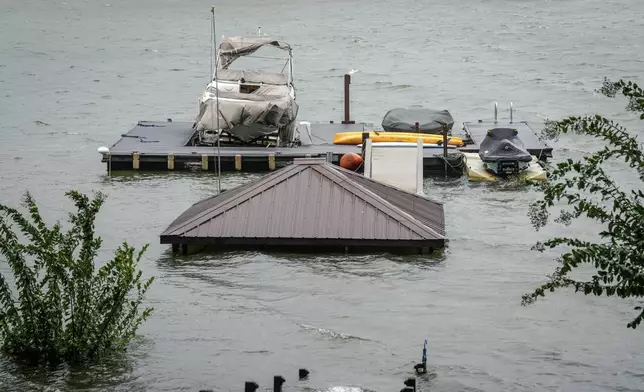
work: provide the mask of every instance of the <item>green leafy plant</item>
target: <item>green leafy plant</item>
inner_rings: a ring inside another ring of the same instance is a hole
[[[560,246],[569,247],[558,260],[560,264],[549,277],[549,281],[523,297],[523,306],[531,303],[548,293],[564,287],[574,287],[575,291],[598,296],[604,295],[625,298],[640,298],[644,296],[644,207],[642,203],[644,194],[641,190],[625,191],[602,170],[602,164],[610,159],[620,159],[644,181],[644,159],[641,146],[635,137],[631,136],[624,127],[599,115],[581,117],[569,117],[559,121],[547,121],[543,134],[548,138],[553,139],[564,133],[584,134],[603,139],[605,147],[576,161],[571,159],[557,164],[549,174],[549,182],[540,185],[544,198],[532,204],[529,215],[533,225],[537,230],[547,224],[551,208],[560,200],[572,208],[562,211],[555,221],[566,224],[577,218],[584,216],[602,223],[605,229],[599,233],[601,239],[596,242],[583,241],[577,238],[557,237],[536,245],[535,249],[542,251]],[[606,79],[598,92],[613,98],[619,92],[628,99],[627,109],[640,114],[640,119],[644,119],[644,93],[637,84],[620,80],[614,83]],[[582,265],[594,266],[594,273],[589,280],[576,280],[570,274]],[[639,305],[636,309],[636,317],[626,326],[635,329],[644,317],[644,309]]]
[[[112,259],[99,268],[95,267],[95,259],[102,243],[101,239],[95,236],[94,227],[95,219],[106,197],[98,192],[93,200],[75,190],[66,193],[78,211],[69,215],[70,230],[65,231],[59,222],[49,228],[43,220],[36,203],[28,191],[22,201],[29,214],[23,214],[16,209],[0,204],[0,262],[6,262],[13,274],[13,285],[0,273],[0,348],[6,353],[32,361],[80,363],[99,359],[107,354],[124,351],[139,326],[152,313],[152,308],[141,308],[142,299],[155,277],[142,281],[142,272],[135,269],[148,245],[137,252],[125,242],[116,250]],[[18,226],[26,241],[21,242],[13,226]]]

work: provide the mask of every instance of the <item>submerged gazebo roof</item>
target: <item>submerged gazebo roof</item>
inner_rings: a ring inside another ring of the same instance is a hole
[[[253,181],[196,203],[172,222],[162,234],[160,240],[162,244],[206,244],[244,246],[339,246],[375,248],[441,248],[445,245],[443,204],[390,186],[328,163],[321,159],[296,159],[293,164]]]

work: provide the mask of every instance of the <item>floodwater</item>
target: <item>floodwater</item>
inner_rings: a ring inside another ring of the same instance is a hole
[[[589,222],[535,232],[526,215],[529,203],[539,197],[532,189],[469,184],[463,180],[428,179],[425,188],[430,196],[445,202],[449,247],[442,259],[377,256],[306,256],[244,252],[172,258],[157,237],[182,210],[217,190],[215,176],[195,174],[120,174],[108,179],[96,148],[113,143],[138,120],[192,120],[209,74],[210,1],[137,0],[68,1],[0,0],[0,202],[17,205],[24,191],[31,190],[49,220],[64,219],[71,206],[63,194],[70,189],[105,192],[109,197],[96,227],[104,239],[103,260],[125,239],[138,246],[151,243],[142,264],[145,276],[157,276],[147,298],[156,309],[123,361],[87,371],[28,371],[0,358],[0,389],[4,391],[54,390],[67,391],[193,391],[208,387],[220,391],[238,391],[246,380],[256,380],[262,390],[271,386],[274,373],[286,377],[286,389],[352,386],[379,391],[399,390],[420,359],[423,342],[427,338],[430,375],[419,383],[433,391],[644,391],[644,338],[624,326],[632,318],[634,302],[564,293],[554,294],[530,308],[520,306],[521,295],[545,280],[555,265],[556,251],[542,254],[529,250],[535,241],[562,234],[592,236],[598,228]],[[300,120],[342,119],[342,74],[356,68],[352,83],[353,119],[378,123],[389,108],[416,105],[450,110],[458,123],[493,116],[493,101],[498,101],[502,118],[513,100],[516,118],[540,127],[543,119],[599,112],[641,132],[641,123],[624,110],[625,101],[607,99],[594,93],[604,77],[642,80],[643,58],[644,2],[619,0],[338,1],[217,1],[217,36],[261,32],[279,37],[293,44]],[[556,159],[565,159],[599,147],[599,141],[566,136],[555,144]],[[258,176],[234,174],[221,179],[226,189]],[[634,184],[626,169],[614,165],[611,172],[625,184]],[[309,381],[296,381],[298,367],[311,369]]]

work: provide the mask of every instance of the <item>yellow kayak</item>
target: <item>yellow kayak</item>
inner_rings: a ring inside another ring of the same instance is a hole
[[[395,132],[384,132],[370,132],[369,135],[373,142],[417,142],[418,138],[422,139],[423,143],[433,143],[442,142],[444,135],[432,134]],[[336,133],[333,142],[334,144],[345,145],[357,145],[362,143],[362,132],[343,132],[339,133]],[[448,136],[448,145],[460,146],[464,145],[462,138]]]

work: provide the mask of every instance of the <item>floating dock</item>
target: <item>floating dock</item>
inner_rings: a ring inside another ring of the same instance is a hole
[[[193,123],[166,121],[141,121],[126,134],[121,135],[121,139],[109,148],[109,153],[103,154],[102,161],[110,167],[112,171],[128,170],[165,171],[198,170],[217,171],[217,147],[191,145],[197,131],[193,127]],[[349,152],[361,153],[360,147],[348,145],[334,145],[332,141],[335,134],[339,132],[363,132],[363,124],[346,124],[330,122],[328,123],[300,123],[299,129],[302,145],[297,147],[251,146],[219,146],[221,171],[260,171],[273,170],[291,162],[297,158],[307,158],[326,157],[331,154],[333,163],[338,164],[342,155]],[[445,160],[440,149],[427,149],[424,153],[424,172],[430,174],[444,174],[460,177],[463,173],[463,157],[452,149]],[[304,129],[310,126],[310,133]]]
[[[549,158],[552,158],[552,148],[543,141],[538,138],[537,134],[528,123],[524,121],[516,122],[510,120],[510,122],[486,121],[479,120],[478,122],[463,122],[464,139],[467,139],[468,143],[463,147],[459,148],[460,151],[468,153],[478,153],[480,148],[479,143],[484,140],[488,130],[494,128],[512,128],[517,129],[518,135],[528,152],[539,160],[545,161]]]
[[[120,140],[109,148],[109,153],[103,154],[102,160],[112,171],[131,170],[160,171],[192,170],[217,171],[217,147],[191,145],[196,133],[191,122],[155,121],[141,121],[127,133],[122,135]],[[310,130],[310,134],[300,125],[301,146],[295,147],[254,146],[220,147],[221,171],[267,171],[282,167],[297,158],[311,158],[332,156],[332,162],[337,165],[342,155],[349,152],[361,153],[360,147],[348,145],[335,145],[332,141],[335,134],[339,132],[363,132],[363,124],[329,123],[305,123]],[[463,123],[463,133],[453,135],[464,139],[467,143],[464,147],[450,148],[447,158],[443,158],[443,152],[439,149],[428,149],[424,151],[423,167],[425,175],[437,175],[462,176],[465,168],[463,153],[478,153],[479,144],[484,138],[488,129],[495,127],[511,127],[516,128],[528,152],[539,160],[545,161],[552,156],[552,148],[538,138],[535,132],[526,121],[512,122],[477,121]]]
[[[340,158],[348,152],[361,153],[361,147],[350,145],[338,145],[333,143],[334,136],[341,132],[367,132],[376,131],[373,127],[350,120],[349,107],[349,95],[350,75],[346,73],[344,81],[344,120],[340,122],[313,123],[299,122],[298,127],[300,145],[295,147],[277,147],[271,144],[250,146],[227,146],[213,147],[196,145],[195,141],[197,133],[193,122],[155,121],[141,121],[118,141],[110,147],[100,147],[99,151],[108,171],[136,170],[159,171],[203,170],[208,171],[261,171],[274,170],[290,163],[297,158],[324,158],[334,164],[339,164]],[[466,145],[458,148],[449,148],[446,155],[440,149],[426,148],[423,153],[423,175],[462,176],[466,170],[463,153],[477,153],[488,129],[496,127],[511,127],[517,129],[527,151],[541,161],[545,161],[552,156],[552,148],[538,138],[536,133],[525,121],[513,122],[511,103],[509,122],[497,122],[497,105],[495,102],[494,121],[463,122],[462,134],[455,133],[450,136],[462,138]]]

